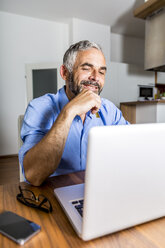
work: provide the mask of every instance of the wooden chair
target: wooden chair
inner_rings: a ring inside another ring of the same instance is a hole
[[[20,149],[23,144],[23,142],[20,136],[21,129],[24,116],[25,115],[19,115],[18,120],[18,151]],[[24,175],[22,173],[22,168],[19,162],[19,168],[20,182],[25,181]]]

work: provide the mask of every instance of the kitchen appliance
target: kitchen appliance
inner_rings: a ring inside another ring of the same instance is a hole
[[[154,86],[150,85],[138,85],[139,87],[139,95],[138,100],[140,101],[149,100],[153,100],[154,98]]]

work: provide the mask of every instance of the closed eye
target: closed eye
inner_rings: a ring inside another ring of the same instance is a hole
[[[81,65],[82,70],[89,70],[94,66],[91,64],[86,62]]]
[[[90,70],[90,67],[82,67],[82,70]]]
[[[101,71],[99,72],[101,75],[105,75],[105,71]]]

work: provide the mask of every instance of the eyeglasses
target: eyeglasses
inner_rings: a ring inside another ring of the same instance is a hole
[[[46,196],[39,194],[41,195],[35,196],[35,195],[32,191],[25,189],[23,189],[19,186],[20,193],[18,194],[17,195],[17,200],[27,206],[31,207],[36,208],[43,211],[48,213],[51,212],[52,212],[52,206],[50,202],[47,197],[44,197]]]

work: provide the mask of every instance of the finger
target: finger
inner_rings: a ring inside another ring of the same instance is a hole
[[[91,110],[92,115],[93,114],[96,114],[97,113],[99,109],[95,107],[94,106]]]

